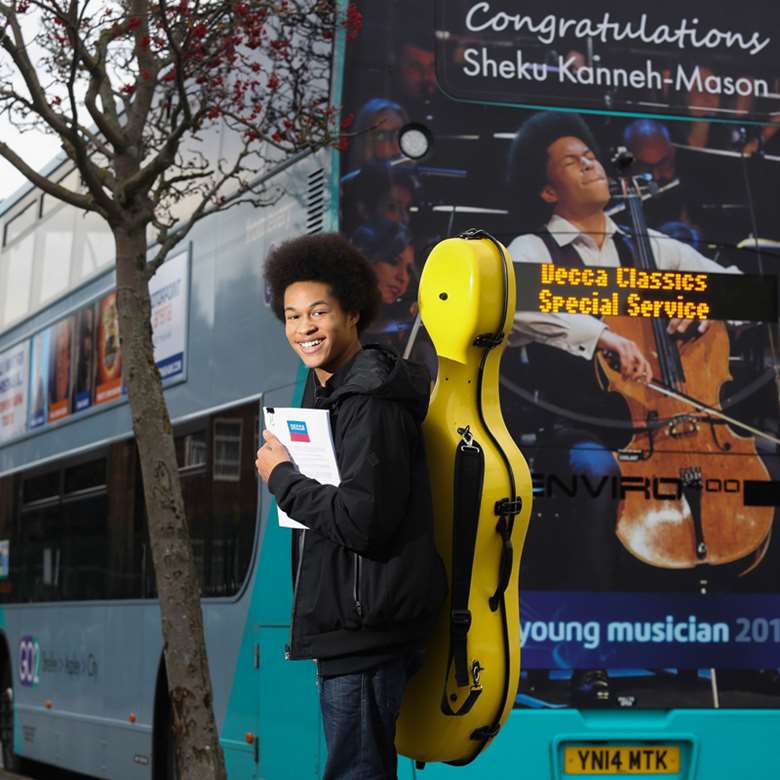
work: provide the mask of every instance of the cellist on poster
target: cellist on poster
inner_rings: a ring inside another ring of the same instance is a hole
[[[511,242],[509,249],[514,261],[569,265],[572,249],[584,266],[615,267],[621,265],[621,251],[624,232],[604,211],[611,197],[607,177],[596,151],[597,147],[590,130],[578,115],[543,111],[535,115],[522,126],[513,144],[511,168],[523,174],[514,180],[522,183],[527,193],[536,195],[538,213],[547,213],[542,232],[520,235]],[[602,321],[589,315],[564,315],[523,312],[516,316],[511,344],[516,346],[526,342],[535,342],[560,349],[583,360],[591,360],[598,348],[616,354],[623,376],[642,382],[652,379],[651,365],[636,344],[609,330]],[[713,273],[739,273],[735,267],[726,268],[702,255],[689,245],[656,231],[648,231],[658,269],[666,271],[703,271]],[[694,328],[702,335],[710,325],[709,321],[670,319],[667,332],[683,334]]]
[[[565,475],[584,475],[592,486],[621,475],[615,453],[627,444],[630,426],[609,424],[625,416],[623,402],[596,382],[595,355],[609,353],[612,366],[626,380],[657,387],[650,358],[636,342],[611,330],[603,319],[583,314],[560,314],[517,311],[509,346],[526,346],[533,380],[554,415],[533,470]],[[590,130],[578,115],[543,111],[531,117],[519,130],[512,145],[509,165],[515,200],[513,205],[524,225],[535,231],[517,236],[508,247],[515,263],[551,263],[571,267],[613,267],[634,265],[634,242],[629,230],[615,223],[605,210],[611,198],[609,183]],[[618,508],[615,496],[608,489],[577,502],[565,530],[567,552],[555,583],[558,589],[606,591],[615,590],[615,575],[621,552],[614,533]],[[657,270],[717,273],[740,273],[736,267],[724,267],[700,254],[691,246],[654,230],[647,231]],[[671,319],[665,324],[667,333],[677,339],[698,339],[710,330],[712,322]],[[575,674],[574,688],[582,687],[587,695],[606,694],[606,679],[581,681]],[[554,536],[555,512],[545,511],[544,522],[537,525],[537,533]],[[649,566],[643,575],[669,579],[667,584],[681,583],[666,570],[651,576]],[[527,587],[545,589],[550,583],[536,584],[529,560]],[[549,562],[539,562],[541,577],[551,577]]]

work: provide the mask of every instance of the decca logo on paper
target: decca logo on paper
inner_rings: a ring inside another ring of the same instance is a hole
[[[30,636],[26,636],[21,638],[19,645],[19,664],[18,669],[20,682],[23,686],[30,687],[35,687],[39,684],[40,678],[40,663],[41,659],[40,646],[38,640],[34,637]]]

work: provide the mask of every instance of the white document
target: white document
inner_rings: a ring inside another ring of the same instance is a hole
[[[264,407],[265,427],[273,433],[287,448],[294,463],[301,473],[323,484],[334,485],[340,484],[340,480],[330,424],[328,410],[274,407]],[[283,527],[306,529],[304,525],[291,518],[277,506],[279,525]]]

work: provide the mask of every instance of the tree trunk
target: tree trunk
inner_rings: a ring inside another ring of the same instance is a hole
[[[150,539],[160,605],[163,644],[176,745],[179,778],[186,780],[226,780],[224,761],[212,707],[213,700],[204,635],[199,583],[195,569],[187,519],[185,515],[172,429],[159,374],[154,364],[150,318],[151,304],[146,275],[147,244],[144,226],[130,230],[114,226],[116,253],[117,299],[123,372],[127,389],[141,465]]]

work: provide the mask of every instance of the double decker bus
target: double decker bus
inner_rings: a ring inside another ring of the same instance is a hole
[[[538,11],[512,0],[359,3],[364,27],[354,41],[336,41],[331,95],[350,140],[346,149],[315,152],[274,175],[287,194],[269,210],[241,207],[205,220],[152,280],[156,353],[174,426],[184,495],[201,583],[214,706],[231,779],[318,777],[325,759],[313,665],[283,661],[290,611],[289,537],[254,474],[260,407],[299,403],[303,374],[283,340],[262,282],[262,259],[275,243],[302,233],[339,228],[365,252],[376,268],[384,309],[365,339],[389,344],[436,369],[435,352],[417,320],[416,287],[428,251],[438,241],[473,226],[488,229],[513,253],[520,293],[515,325],[502,363],[501,402],[506,423],[532,468],[536,503],[521,566],[521,679],[513,711],[491,746],[468,766],[399,764],[399,778],[638,776],[704,780],[776,777],[780,767],[772,739],[780,723],[780,551],[772,533],[779,491],[777,262],[780,241],[775,194],[780,168],[775,10],[757,6],[715,7],[698,0],[647,5],[555,0]],[[0,733],[6,767],[26,757],[112,780],[172,777],[172,746],[159,625],[137,459],[122,382],[113,295],[112,243],[104,225],[27,188],[3,205],[0,264],[0,651]],[[582,215],[565,209],[571,180],[600,190]],[[558,157],[552,147],[563,139],[581,143]],[[625,322],[647,326],[645,343]]]

